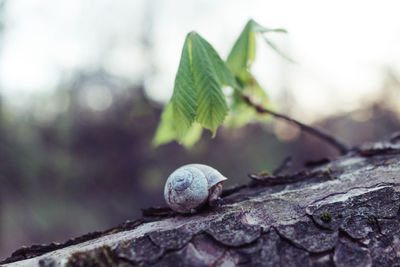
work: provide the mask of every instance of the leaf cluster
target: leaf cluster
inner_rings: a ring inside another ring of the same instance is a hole
[[[203,129],[211,130],[213,138],[216,134],[217,128],[222,124],[233,127],[239,127],[256,118],[256,112],[243,101],[243,94],[253,98],[263,105],[268,105],[268,97],[251,72],[251,67],[255,59],[256,51],[256,35],[262,36],[268,45],[279,54],[287,58],[264,34],[271,32],[277,32],[286,33],[284,29],[267,29],[251,19],[244,28],[232,48],[225,63],[209,42],[195,32],[191,32],[186,36],[177,73],[175,79],[173,94],[169,102],[162,113],[160,122],[153,140],[153,145],[161,145],[175,140],[186,147],[192,146],[201,136]],[[224,93],[223,87],[229,87],[233,89],[230,94]]]

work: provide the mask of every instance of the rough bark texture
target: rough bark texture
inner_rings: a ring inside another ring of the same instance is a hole
[[[363,146],[357,151],[297,174],[286,177],[290,184],[282,184],[270,177],[250,184],[224,197],[224,203],[217,207],[207,207],[195,215],[181,216],[167,210],[151,211],[159,217],[146,217],[134,222],[128,222],[110,230],[94,233],[59,244],[18,249],[10,258],[3,261],[4,266],[188,266],[235,266],[239,265],[260,266],[400,266],[400,145],[386,142]]]

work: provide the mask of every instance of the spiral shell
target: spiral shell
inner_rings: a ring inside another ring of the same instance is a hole
[[[218,198],[222,190],[222,182],[228,179],[221,174],[221,173],[209,166],[201,164],[188,164],[177,169],[168,177],[164,191],[164,196],[167,203],[172,209],[180,213],[193,213],[207,201],[210,203]]]

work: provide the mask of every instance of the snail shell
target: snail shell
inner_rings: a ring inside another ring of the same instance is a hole
[[[173,210],[182,213],[193,213],[208,201],[209,204],[218,199],[222,191],[222,184],[227,178],[223,176],[220,172],[211,167],[201,164],[189,164],[181,167],[174,171],[168,178],[164,190],[164,196],[167,203]]]

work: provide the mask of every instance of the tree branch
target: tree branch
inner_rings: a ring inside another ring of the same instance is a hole
[[[271,110],[265,108],[260,105],[254,103],[248,96],[242,95],[242,99],[249,105],[255,108],[258,113],[265,114],[269,114],[275,117],[296,125],[302,130],[321,139],[329,144],[335,148],[343,155],[350,151],[349,147],[332,136],[320,129],[315,128],[302,123],[296,120],[284,115],[275,112]]]
[[[400,237],[399,222],[400,190],[400,145],[386,142],[361,145],[361,151],[372,152],[364,156],[355,153],[340,157],[324,165],[293,174],[276,176],[260,175],[252,175],[253,185],[236,187],[226,192],[224,199],[225,204],[213,207],[206,206],[195,214],[179,215],[160,208],[150,210],[151,217],[144,217],[135,221],[129,221],[108,230],[89,234],[73,239],[61,244],[35,245],[19,249],[8,258],[0,262],[3,267],[59,266],[195,266],[344,266],[395,266],[399,264],[398,241]]]

